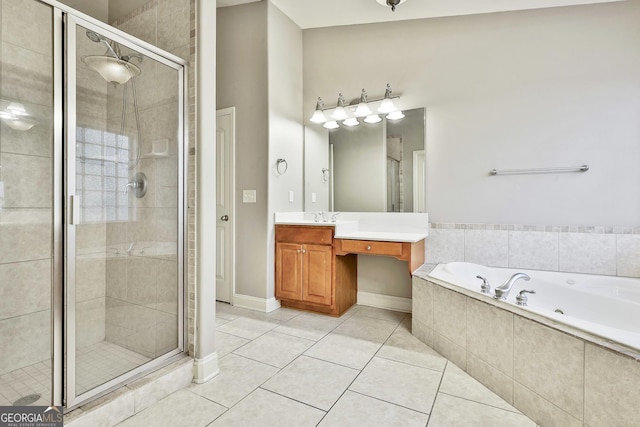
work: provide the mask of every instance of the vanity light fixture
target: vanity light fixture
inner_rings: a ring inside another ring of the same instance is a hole
[[[405,116],[402,111],[395,111],[390,113],[385,117],[389,120],[398,120],[404,118]]]
[[[341,124],[345,126],[351,127],[359,125],[361,122],[358,118],[363,118],[365,123],[377,123],[382,120],[380,115],[384,115],[391,120],[403,119],[404,115],[393,102],[401,97],[393,96],[393,92],[389,84],[387,83],[384,97],[371,100],[368,99],[368,95],[366,90],[362,89],[360,97],[353,100],[350,104],[346,104],[345,97],[339,92],[337,106],[325,108],[322,98],[318,97],[315,110],[310,120],[312,123],[322,124],[327,129],[333,129],[338,128]]]
[[[343,125],[350,127],[356,126],[360,124],[360,123],[358,119],[354,117],[350,117],[343,121]]]
[[[339,94],[338,99],[337,106],[334,112],[330,117],[337,121],[340,120],[344,120],[348,118],[348,115],[344,107],[345,99],[341,92]]]
[[[378,123],[382,120],[380,116],[376,114],[372,114],[372,115],[367,116],[364,120],[366,123],[373,124]]]
[[[323,124],[323,126],[324,128],[329,129],[335,129],[339,127],[338,123],[335,121],[328,121]]]
[[[358,117],[362,117],[371,115],[371,110],[368,105],[367,100],[367,93],[363,87],[360,98],[360,101],[354,113],[354,115]]]
[[[318,97],[316,108],[314,113],[310,119],[311,122],[321,124],[319,123],[324,123],[328,120],[327,119],[323,111],[324,107],[324,103],[320,97]]]

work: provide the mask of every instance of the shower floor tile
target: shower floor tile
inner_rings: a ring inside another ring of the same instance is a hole
[[[76,383],[77,395],[85,392],[141,365],[147,362],[151,359],[120,346],[104,341],[77,350],[76,359]]]
[[[103,341],[77,350],[76,369],[76,386],[78,394],[85,392],[150,360],[149,358],[109,342]],[[30,404],[35,406],[49,405],[51,397],[51,360],[46,360],[0,375],[0,406],[11,406],[19,399],[26,396],[38,394],[41,398]]]

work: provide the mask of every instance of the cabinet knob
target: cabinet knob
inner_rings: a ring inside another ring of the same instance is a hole
[[[369,244],[366,249],[369,250],[373,249],[372,248]]]
[[[297,253],[301,253],[301,250],[299,249],[298,248]]]
[[[303,248],[302,253],[306,253],[306,249],[304,249]]]

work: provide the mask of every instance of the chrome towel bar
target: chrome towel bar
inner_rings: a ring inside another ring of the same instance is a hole
[[[501,170],[493,169],[489,171],[489,175],[523,174],[553,173],[580,172],[585,172],[589,170],[589,165],[580,165],[582,166],[570,167],[542,168],[523,169]]]

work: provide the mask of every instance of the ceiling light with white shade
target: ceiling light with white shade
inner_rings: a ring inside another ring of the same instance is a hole
[[[407,0],[376,0],[378,3],[382,5],[391,7],[391,12],[395,12],[397,6],[405,2]]]

